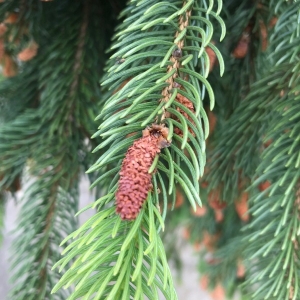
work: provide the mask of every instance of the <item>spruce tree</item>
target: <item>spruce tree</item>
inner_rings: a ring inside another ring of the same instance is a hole
[[[0,220],[2,224],[5,203],[22,185],[25,192],[19,203],[21,207],[11,264],[13,288],[10,296],[11,300],[44,299],[178,299],[168,264],[169,253],[176,251],[176,227],[185,226],[186,237],[198,251],[202,286],[211,290],[214,299],[231,299],[236,292],[244,299],[300,300],[300,155],[299,130],[300,14],[300,5],[298,0],[180,0],[176,1],[146,0],[82,0],[74,1],[6,0],[0,2],[0,54],[3,77],[0,83]],[[81,176],[86,172],[96,193],[95,202],[78,212],[78,187]],[[88,209],[96,210],[95,215],[79,227],[76,216]]]

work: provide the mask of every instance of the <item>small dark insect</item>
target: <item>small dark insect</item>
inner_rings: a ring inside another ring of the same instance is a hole
[[[182,57],[182,53],[181,49],[178,48],[174,50],[172,54],[172,56],[176,59],[178,59]]]
[[[116,62],[116,64],[121,64],[126,61],[125,60],[124,58],[117,57]]]

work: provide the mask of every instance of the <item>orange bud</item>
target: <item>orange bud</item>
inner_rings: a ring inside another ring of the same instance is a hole
[[[206,181],[204,181],[200,183],[201,187],[206,188],[208,187],[208,182]]]
[[[211,135],[214,130],[216,126],[217,120],[216,116],[215,115],[212,111],[208,111],[207,115],[209,120],[209,135],[210,133]]]
[[[4,21],[4,23],[9,24],[13,24],[17,22],[18,18],[18,13],[12,12],[13,13],[9,13],[7,17]]]
[[[215,64],[216,60],[216,55],[214,51],[209,46],[205,48],[205,50],[209,58],[210,63],[209,72],[211,72]],[[212,42],[212,44],[215,44],[215,42]]]
[[[202,276],[201,275],[200,282],[200,287],[205,290],[208,288],[209,282],[209,277],[206,275]]]
[[[213,208],[215,210],[219,210],[225,208],[227,204],[220,199],[220,193],[219,189],[217,189],[210,191],[210,193],[208,195],[208,202],[211,208]]]
[[[224,219],[224,214],[222,209],[216,209],[215,211],[214,209],[215,219],[217,223],[221,223]]]
[[[221,201],[220,198],[220,193],[219,189],[214,189],[216,190],[212,190],[208,195],[208,201],[209,205],[213,210],[214,208],[215,219],[217,223],[219,223],[223,221],[224,219],[223,209],[225,208],[227,204],[226,203]]]
[[[268,43],[268,34],[266,26],[264,23],[265,22],[260,21],[260,29],[261,41],[262,51],[265,51],[267,49]]]
[[[28,61],[35,57],[37,53],[38,47],[37,43],[33,42],[29,44],[27,48],[23,49],[18,55],[18,59],[21,61]]]
[[[266,181],[260,184],[259,185],[258,187],[260,191],[263,191],[270,187],[271,185],[270,181]]]
[[[0,23],[0,38],[2,36],[6,33],[7,29],[7,27],[4,23]]]
[[[191,208],[191,211],[192,215],[196,216],[197,217],[201,217],[205,215],[207,211],[207,210],[206,206],[201,206],[203,207],[198,206],[197,205],[196,210],[195,212],[193,208]]]
[[[220,235],[218,234],[211,235],[211,234],[204,230],[202,243],[208,251],[214,251],[216,242],[218,241]]]
[[[176,199],[174,208],[178,208],[183,205],[184,201],[184,197],[182,193],[178,190],[176,192]]]
[[[193,248],[196,252],[199,252],[201,250],[202,246],[203,245],[199,242],[195,242],[197,243],[194,243]]]
[[[275,26],[278,20],[278,18],[277,17],[273,17],[270,21],[269,23],[269,27],[272,28]]]
[[[3,76],[8,77],[12,77],[16,75],[17,73],[17,66],[15,62],[10,56],[6,55],[4,55],[4,61]]]
[[[249,221],[250,215],[249,217],[248,210],[248,194],[247,192],[243,192],[239,200],[235,202],[235,207],[236,211],[239,216],[241,220],[246,222]]]
[[[237,45],[232,54],[233,56],[234,57],[239,59],[243,58],[247,55],[250,41],[250,36],[248,32],[246,31],[244,31]]]
[[[241,260],[239,258],[237,266],[237,270],[236,274],[237,278],[243,278],[245,275],[245,267]]]
[[[190,229],[186,227],[185,227],[182,232],[182,235],[185,240],[188,240],[190,237]]]
[[[219,282],[211,293],[211,296],[213,300],[224,300],[225,298],[225,290],[221,284]]]
[[[274,141],[271,139],[267,141],[263,144],[265,148],[269,147],[272,143]]]
[[[3,39],[0,38],[0,62],[3,58],[5,53],[5,47]]]

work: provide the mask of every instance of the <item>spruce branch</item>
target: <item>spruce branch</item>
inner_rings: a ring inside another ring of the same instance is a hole
[[[225,136],[217,146],[216,157],[212,167],[214,175],[210,177],[217,181],[216,170],[220,173],[220,168],[225,168],[228,175],[231,171],[231,183],[224,181],[224,192],[222,199],[236,200],[230,190],[239,186],[240,171],[255,182],[251,192],[255,194],[251,208],[252,216],[246,232],[236,235],[240,239],[244,234],[244,242],[241,248],[245,249],[243,257],[247,257],[246,263],[248,276],[243,288],[245,294],[249,294],[256,299],[295,299],[299,298],[298,289],[298,277],[299,259],[294,245],[298,243],[295,234],[295,228],[299,228],[298,219],[298,212],[295,208],[297,185],[299,175],[294,163],[298,153],[292,154],[296,146],[289,129],[294,127],[285,115],[290,112],[289,118],[293,119],[291,112],[299,105],[295,103],[299,82],[295,74],[299,60],[299,52],[295,46],[299,38],[296,33],[298,26],[296,19],[299,4],[290,4],[280,6],[278,21],[270,38],[271,44],[275,45],[271,56],[266,63],[276,64],[263,72],[264,77],[251,85],[250,93],[233,114],[226,125]],[[221,265],[227,261],[226,248],[231,247],[232,241],[225,245],[216,253],[221,261]],[[266,189],[260,186],[267,180],[271,185]],[[281,13],[284,17],[290,12],[290,18],[281,18]],[[239,175],[232,178],[232,171]],[[221,163],[218,170],[216,159]],[[223,175],[221,181],[228,180]],[[271,145],[267,144],[266,141],[271,141]],[[251,157],[251,161],[244,158]]]
[[[64,256],[54,267],[62,267],[72,259],[77,260],[54,288],[53,293],[65,286],[76,285],[76,290],[68,299],[88,298],[99,299],[123,299],[147,297],[151,299],[158,299],[157,290],[161,291],[166,299],[177,299],[159,235],[159,231],[164,228],[164,221],[167,211],[169,196],[176,194],[176,182],[182,187],[194,209],[200,204],[198,178],[203,173],[205,162],[205,140],[209,131],[207,119],[203,104],[204,94],[208,92],[212,109],[214,104],[214,95],[207,78],[210,66],[209,59],[204,50],[208,44],[215,52],[219,51],[210,43],[213,33],[213,27],[210,21],[211,14],[225,27],[219,15],[222,5],[221,0],[217,2],[217,12],[212,12],[214,1],[207,2],[193,1],[162,2],[153,1],[131,1],[120,15],[126,20],[118,26],[111,49],[114,53],[109,61],[102,85],[108,87],[101,112],[97,119],[102,120],[99,129],[93,136],[105,138],[93,151],[103,150],[99,158],[87,173],[98,171],[100,176],[92,186],[102,182],[102,188],[107,192],[91,206],[97,209],[98,213],[64,241],[74,240],[64,251]],[[117,201],[117,211],[122,218],[134,221],[122,221],[115,211],[115,197]],[[218,52],[221,66],[224,62]],[[152,180],[152,189],[148,179]]]
[[[68,1],[52,3],[45,9],[46,3],[27,2],[27,32],[40,46],[34,58],[20,62],[20,74],[2,82],[0,88],[1,96],[0,105],[6,109],[1,110],[0,147],[1,167],[0,165],[1,189],[12,188],[14,178],[21,173],[26,165],[31,178],[21,204],[21,213],[18,231],[20,235],[14,244],[13,287],[10,299],[65,299],[70,295],[70,291],[60,291],[54,296],[49,293],[58,280],[57,273],[50,270],[53,265],[59,258],[59,242],[78,227],[74,217],[77,207],[78,192],[77,188],[81,166],[90,167],[90,158],[88,154],[93,144],[88,140],[97,108],[96,99],[100,93],[98,83],[104,58],[98,56],[105,46],[106,36],[111,30],[104,26],[106,20],[112,17],[109,13],[99,21],[103,9],[110,5],[81,1],[75,4]],[[13,6],[6,4],[0,7],[0,14],[15,9],[20,3],[15,0]],[[20,30],[19,23],[14,23],[10,29]],[[27,36],[20,35],[21,45],[25,44]],[[12,50],[12,55],[19,54],[19,49]],[[96,67],[90,68],[94,63]],[[33,29],[29,32],[28,27]]]
[[[253,285],[258,282],[264,281],[253,295],[267,299],[296,299],[300,297],[299,286],[299,231],[300,226],[299,215],[299,144],[297,134],[299,119],[297,112],[299,108],[299,76],[294,75],[299,66],[299,50],[296,55],[289,59],[285,66],[285,76],[276,82],[277,86],[277,91],[281,88],[285,87],[284,91],[272,108],[279,113],[280,122],[274,119],[271,123],[266,138],[271,139],[271,145],[265,149],[262,155],[262,160],[257,171],[258,179],[255,180],[254,185],[261,184],[267,179],[270,184],[267,189],[255,195],[252,209],[253,220],[249,226],[247,240],[253,242],[251,247],[248,247],[246,252],[253,263],[259,257],[260,264],[254,263],[251,268],[248,283],[253,289]],[[296,67],[293,60],[297,61]],[[294,7],[294,11],[299,7]],[[265,212],[259,215],[261,211]]]
[[[184,46],[184,35],[180,34],[181,32],[185,33],[189,24],[189,20],[191,15],[191,11],[187,10],[184,15],[180,15],[178,23],[179,25],[179,31],[176,32],[175,36],[174,45],[176,45],[171,55],[169,60],[172,64],[167,67],[167,74],[173,73],[172,74],[166,81],[168,85],[163,89],[162,94],[163,98],[162,101],[167,102],[169,101],[171,96],[170,94],[172,90],[175,86],[179,86],[179,83],[175,84],[175,80],[178,76],[178,70],[181,66],[179,59],[182,58],[182,49]],[[164,113],[162,115],[161,120],[164,120],[166,117],[165,107],[164,109]],[[185,2],[184,5],[186,4]]]
[[[282,53],[280,39],[285,38],[285,48],[293,49],[293,42],[291,45],[290,40],[294,33],[293,27],[281,27],[281,32],[277,34],[276,29],[280,27],[275,26],[274,33],[270,28],[269,35],[270,44],[267,50],[267,55],[258,55],[259,64],[255,65],[255,72],[251,73],[252,79],[249,75],[248,69],[252,67],[252,63],[246,56],[242,63],[245,64],[245,69],[243,69],[248,78],[245,83],[237,87],[239,92],[237,94],[235,89],[227,90],[227,97],[238,97],[240,102],[231,113],[230,119],[226,117],[219,122],[223,122],[222,132],[218,131],[216,134],[217,142],[213,146],[213,150],[208,164],[209,171],[205,180],[209,181],[209,189],[221,188],[221,198],[227,201],[232,202],[239,198],[240,194],[250,185],[251,180],[260,161],[260,156],[261,150],[264,146],[263,137],[266,132],[270,118],[274,116],[267,117],[269,111],[268,107],[280,97],[280,92],[273,81],[276,76],[282,77],[284,72],[277,68],[272,67],[276,62],[275,56],[279,61],[279,63],[283,63],[282,59],[287,59],[287,55],[280,58]],[[260,28],[261,16],[260,7],[256,7],[248,10],[252,11],[250,17],[256,16],[256,28]],[[277,8],[276,13],[285,15],[286,10],[291,11],[290,3],[283,6],[282,2],[280,8]],[[266,14],[266,18],[271,19],[275,12],[271,4]],[[261,51],[259,43],[254,45],[257,53]],[[236,59],[230,63],[237,65],[241,63]],[[232,80],[230,72],[225,80]],[[294,21],[289,20],[285,22],[291,25]],[[251,161],[243,158],[251,156]],[[293,57],[293,53],[289,53],[289,57]],[[235,68],[238,66],[231,66],[230,68]],[[242,188],[235,188],[242,185]],[[252,37],[251,42],[255,42]],[[273,72],[268,72],[270,68]],[[288,34],[283,37],[284,33]],[[275,87],[276,93],[273,92]],[[281,19],[277,22],[281,23]],[[280,46],[276,46],[279,42]]]
[[[49,186],[55,170],[46,172],[33,183],[26,194],[21,211],[18,231],[19,237],[14,243],[14,248],[18,250],[13,259],[14,274],[11,279],[15,283],[11,293],[11,299],[43,299],[47,298],[52,299],[49,295],[53,285],[58,279],[57,274],[50,271],[53,264],[59,257],[59,252],[57,246],[59,242],[65,235],[76,227],[76,222],[71,216],[76,210],[77,194],[79,193],[75,190],[71,193],[63,190],[58,180]],[[63,299],[67,297],[71,290],[63,291],[58,295],[59,299]],[[75,186],[78,183],[74,182]]]
[[[299,40],[297,32],[298,25],[296,20],[299,3],[279,1],[275,12],[273,4],[261,0],[258,7],[249,5],[252,21],[257,23],[252,32],[248,50],[244,57],[228,57],[226,69],[230,69],[230,65],[241,70],[241,78],[248,76],[248,81],[238,82],[238,91],[227,89],[226,81],[230,76],[230,72],[225,73],[225,82],[217,83],[212,88],[226,93],[226,102],[217,102],[217,111],[218,121],[213,138],[207,146],[213,150],[213,156],[209,158],[208,175],[203,183],[209,186],[208,192],[201,194],[204,203],[216,213],[217,208],[213,208],[211,193],[216,192],[219,203],[224,201],[226,206],[222,209],[223,217],[218,219],[216,214],[212,217],[211,209],[202,217],[192,221],[191,230],[192,241],[198,242],[202,240],[205,250],[201,251],[201,257],[205,259],[205,254],[210,253],[210,259],[200,265],[201,273],[208,274],[211,287],[217,287],[222,283],[224,293],[231,297],[239,282],[244,282],[241,291],[243,295],[260,299],[286,299],[299,297],[294,291],[298,289],[296,279],[299,258],[295,254],[291,236],[298,225],[295,209],[295,195],[298,172],[293,164],[296,156],[294,152],[297,142],[285,138],[283,132],[287,129],[287,136],[297,131],[294,124],[289,124],[285,111],[292,107],[296,111],[298,106],[294,92],[298,85],[297,72],[299,56],[297,44]],[[262,47],[265,33],[261,33],[264,27],[260,27],[262,11],[269,15],[266,19],[272,19],[275,15],[279,18],[274,28],[268,26],[268,48]],[[233,113],[227,111],[230,95],[240,100],[234,108]],[[239,208],[246,204],[245,210],[253,214],[244,219],[239,215]],[[254,52],[258,62],[248,68],[243,69],[242,64],[247,67]],[[238,273],[238,260],[243,260],[241,264],[247,266],[242,275]],[[218,235],[217,242],[212,243],[206,242],[206,231],[213,241],[213,236]],[[232,18],[231,23],[243,22],[241,14],[234,14],[236,19]],[[255,27],[261,35],[254,34]],[[252,181],[255,187],[248,188]],[[194,234],[201,231],[200,237]],[[231,7],[224,7],[225,11]],[[230,83],[231,88],[236,85]],[[289,117],[294,118],[290,112]],[[226,108],[221,106],[226,103]],[[271,184],[270,188],[264,188]]]
[[[76,89],[78,89],[79,80],[80,74],[82,71],[83,56],[84,46],[85,46],[87,29],[88,25],[89,11],[90,8],[89,1],[85,1],[83,8],[83,17],[79,33],[77,49],[75,55],[75,63],[73,67],[74,80],[73,81],[70,87],[70,98],[72,98],[76,92]]]
[[[177,299],[175,291],[173,290],[171,277],[163,250],[162,242],[156,234],[155,229],[156,225],[154,219],[154,215],[159,216],[157,209],[153,204],[150,194],[147,204],[149,208],[148,216],[143,210],[138,216],[134,223],[121,222],[119,216],[116,215],[113,207],[103,210],[99,212],[83,226],[66,239],[78,236],[75,242],[65,249],[64,253],[68,252],[67,256],[58,262],[55,266],[64,266],[72,256],[76,255],[77,259],[76,262],[68,272],[62,277],[60,283],[54,288],[54,292],[63,286],[72,284],[74,279],[78,282],[76,290],[69,299],[77,299],[82,297],[87,299],[91,297],[95,299],[101,299],[106,296],[109,299],[129,299],[131,296],[140,297],[144,294],[151,299],[158,299],[157,292],[158,288],[164,294],[166,299]],[[105,195],[94,204],[100,205],[108,199]],[[113,240],[110,239],[113,232]],[[145,266],[149,264],[149,269]],[[116,282],[112,285],[108,283]],[[85,280],[88,276],[89,280]]]

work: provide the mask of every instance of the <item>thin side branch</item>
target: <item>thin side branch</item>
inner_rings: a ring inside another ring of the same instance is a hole
[[[84,47],[86,35],[86,31],[88,26],[89,6],[89,1],[85,1],[84,4],[83,19],[80,30],[77,49],[75,56],[75,63],[73,69],[74,79],[71,85],[70,90],[70,96],[72,97],[75,93],[76,89],[78,85],[79,77],[82,64],[82,59],[81,59]]]
[[[184,14],[180,15],[179,20],[179,25],[180,31],[177,31],[175,35],[174,42],[177,46],[177,50],[176,48],[171,55],[170,60],[173,63],[167,67],[167,73],[171,73],[174,69],[176,70],[174,74],[166,80],[166,83],[168,83],[168,86],[164,88],[162,92],[162,97],[163,95],[162,101],[167,102],[169,102],[168,101],[170,97],[170,92],[176,85],[175,81],[174,81],[178,76],[178,69],[180,68],[181,64],[179,60],[182,54],[182,49],[184,46],[184,37],[182,37],[179,41],[175,42],[181,32],[186,28],[187,28],[191,14],[191,10],[187,10]],[[161,119],[163,121],[166,117],[166,112],[164,108],[164,110]],[[183,6],[186,4],[184,1]]]

